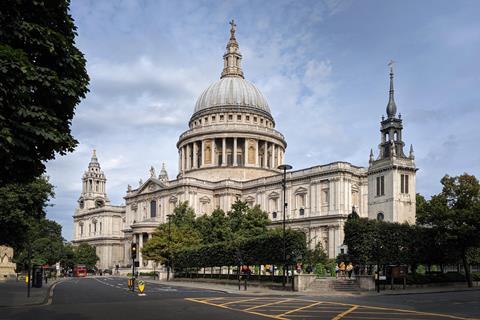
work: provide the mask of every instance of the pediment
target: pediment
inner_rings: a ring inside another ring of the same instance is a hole
[[[163,189],[165,187],[164,183],[159,180],[155,178],[150,178],[138,189],[137,194],[137,195],[140,194],[150,193],[155,191]]]
[[[295,190],[295,194],[306,194],[308,190],[307,189],[303,187],[300,187]]]
[[[202,197],[198,200],[203,204],[207,204],[211,202],[209,201],[211,201],[209,197],[205,196]]]
[[[250,204],[255,202],[255,198],[252,196],[249,196],[245,197],[245,202],[250,203]]]
[[[279,193],[275,191],[271,192],[268,196],[269,199],[276,199],[280,197]]]

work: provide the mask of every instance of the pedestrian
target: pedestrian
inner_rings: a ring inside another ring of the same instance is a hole
[[[342,261],[339,266],[340,272],[340,276],[344,278],[345,278],[345,271],[346,267],[344,262]]]
[[[340,269],[338,264],[336,264],[335,267],[335,273],[337,279],[338,277],[338,276]]]
[[[311,274],[313,270],[312,266],[310,265],[309,264],[306,268],[306,272],[309,274]]]
[[[348,278],[351,279],[351,277],[353,270],[353,265],[351,262],[347,265],[346,270],[348,274]]]

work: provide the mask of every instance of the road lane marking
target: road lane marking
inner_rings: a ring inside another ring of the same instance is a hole
[[[356,310],[359,306],[357,305],[353,305],[352,307],[345,311],[339,314],[333,318],[331,319],[334,320],[339,320],[343,318],[347,315]]]
[[[262,299],[257,297],[256,298],[252,298],[239,300],[232,301],[218,305],[221,306],[225,306],[231,304],[236,304],[238,303],[250,301]]]
[[[322,301],[318,301],[320,302],[313,303],[299,308],[290,310],[284,313],[278,315],[279,317],[283,316],[296,312],[312,307],[323,303]]]
[[[244,311],[248,311],[264,307],[269,306],[276,305],[280,304],[284,302],[290,301],[292,299],[284,299],[286,300],[272,302],[270,303],[255,306],[245,309],[242,310]]]

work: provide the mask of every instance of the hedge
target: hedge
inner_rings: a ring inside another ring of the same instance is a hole
[[[279,264],[283,264],[283,236],[280,229],[269,230],[263,235],[257,237],[240,239],[230,242],[223,242],[181,249],[174,252],[173,263],[176,269],[189,268],[219,267],[223,266],[244,265]],[[286,248],[288,264],[293,264],[305,254],[306,246],[305,234],[302,232],[288,229],[286,232]]]

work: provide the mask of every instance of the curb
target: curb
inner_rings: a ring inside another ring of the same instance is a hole
[[[52,303],[53,299],[53,291],[57,284],[67,281],[69,279],[59,279],[61,280],[56,280],[50,284],[49,288],[47,289],[47,293],[44,298],[41,302],[29,303],[11,306],[0,306],[0,309],[12,309],[24,307],[35,306],[40,306],[49,305]]]

